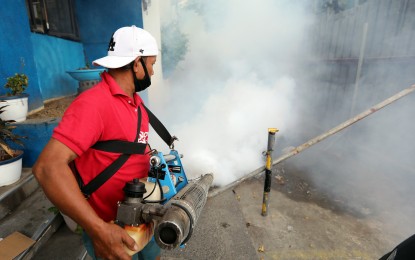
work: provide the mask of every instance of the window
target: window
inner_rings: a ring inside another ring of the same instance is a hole
[[[72,40],[79,40],[79,35],[74,12],[74,0],[26,0],[31,30],[34,32],[42,33]]]

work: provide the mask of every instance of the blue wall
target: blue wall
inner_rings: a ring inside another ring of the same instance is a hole
[[[143,28],[142,15],[141,0],[122,0],[112,1],[90,0],[77,0],[76,3],[77,19],[80,32],[81,40],[83,44],[87,61],[91,64],[93,60],[107,55],[108,44],[113,33],[117,29],[121,27],[134,25]]]
[[[22,141],[24,145],[23,148],[17,147],[15,148],[23,149],[24,153],[22,162],[24,167],[32,167],[36,161],[40,153],[48,142],[52,134],[53,130],[58,124],[60,120],[58,119],[52,119],[45,121],[39,121],[31,120],[20,123],[16,123],[17,127],[14,132],[19,135],[27,138]]]
[[[0,40],[0,95],[5,94],[6,90],[3,86],[8,78],[16,73],[26,73],[29,78],[29,86],[26,91],[29,95],[29,111],[42,107],[44,101],[54,98],[76,94],[78,83],[65,72],[85,66],[86,59],[89,63],[96,59],[106,55],[108,43],[112,34],[118,27],[134,25],[143,27],[141,0],[118,0],[116,4],[112,1],[88,0],[76,0],[76,15],[81,41],[79,42],[67,40],[56,37],[31,32],[25,4],[25,0],[3,0],[0,12],[0,32],[2,36]]]
[[[39,83],[41,89],[43,100],[64,96],[75,95],[77,92],[78,82],[68,75],[66,71],[76,69],[85,65],[84,58],[82,43],[66,40],[61,38],[53,37],[42,34],[33,33],[31,36],[31,40],[33,45],[33,55],[38,73]]]
[[[135,25],[139,27],[143,27],[142,17],[141,0],[124,0],[112,1],[88,0],[76,0],[76,17],[80,34],[80,42],[72,41],[56,37],[31,32],[25,4],[25,0],[2,0],[2,7],[0,11],[0,57],[0,95],[7,91],[2,87],[8,77],[13,75],[17,72],[27,74],[29,78],[29,86],[26,91],[29,95],[29,110],[40,108],[46,100],[59,97],[72,95],[77,92],[78,82],[69,76],[66,71],[84,67],[86,59],[90,64],[93,60],[107,55],[108,43],[114,31],[121,27]],[[41,151],[50,138],[53,130],[59,120],[53,120],[45,122],[34,122],[29,120],[18,124],[16,133],[28,137],[25,141],[23,163],[25,167],[31,167]]]
[[[29,109],[40,107],[43,105],[38,79],[38,72],[34,61],[33,50],[30,39],[31,33],[24,0],[7,0],[2,2],[0,14],[0,86],[0,95],[4,94],[8,91],[3,87],[6,82],[7,78],[17,73],[25,73],[29,79],[29,86],[25,92],[29,94]]]

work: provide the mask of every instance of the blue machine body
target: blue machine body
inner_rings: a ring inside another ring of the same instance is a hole
[[[170,150],[169,154],[165,155],[164,156],[162,152],[158,152],[150,158],[150,168],[148,180],[150,182],[156,183],[158,178],[159,183],[162,188],[163,192],[163,196],[165,200],[163,204],[169,200],[188,184],[188,182],[181,160],[180,161],[181,155],[175,150]]]

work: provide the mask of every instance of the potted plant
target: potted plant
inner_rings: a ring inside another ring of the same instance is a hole
[[[4,108],[3,112],[0,116],[2,120],[13,120],[19,122],[26,120],[26,118],[28,111],[28,94],[24,93],[28,85],[28,78],[26,74],[20,73],[22,74],[16,73],[15,75],[7,78],[7,82],[4,86],[8,91],[6,95],[0,96],[0,105]]]
[[[78,94],[90,88],[100,81],[101,77],[101,73],[105,71],[105,69],[101,68],[97,69],[91,68],[87,62],[86,66],[75,70],[67,71],[68,74],[79,82]]]
[[[0,116],[0,187],[11,184],[15,182],[20,179],[22,170],[22,162],[23,152],[22,150],[14,149],[17,146],[23,146],[22,140],[24,137],[14,134],[13,130],[18,126],[11,124],[15,122],[14,120],[3,120]],[[7,106],[0,106],[0,115],[3,114]]]

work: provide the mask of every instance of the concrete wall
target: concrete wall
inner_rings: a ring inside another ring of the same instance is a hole
[[[316,81],[316,93],[329,93],[318,98],[322,99],[318,104],[325,104],[325,109],[318,107],[319,115],[324,111],[325,125],[321,122],[324,128],[342,120],[346,120],[353,114],[359,112],[380,101],[415,83],[414,71],[415,67],[415,45],[413,41],[415,37],[415,2],[406,0],[368,0],[368,1],[351,9],[335,14],[319,14],[317,23],[312,32],[313,38],[312,44],[315,60],[307,69],[314,78],[305,80]],[[361,61],[361,67],[358,71],[359,61]]]
[[[94,59],[103,57],[107,54],[108,44],[114,31],[121,27],[135,25],[142,28],[143,26],[142,15],[141,0],[117,0],[116,3],[113,1],[87,0],[77,0],[76,2],[77,20],[81,38],[85,51],[86,59],[90,65]]]
[[[156,112],[162,110],[170,95],[168,88],[164,87],[163,81],[162,60],[161,38],[160,11],[160,0],[143,0],[145,7],[143,11],[143,19],[144,29],[150,32],[156,39],[158,45],[159,51],[156,64],[154,66],[154,74],[152,77],[152,87],[148,88],[144,93],[144,101],[151,107],[152,111]]]
[[[45,100],[76,94],[78,82],[69,76],[66,71],[84,67],[86,61],[90,63],[94,60],[107,54],[108,43],[114,31],[121,27],[135,25],[143,28],[141,0],[100,1],[96,0],[75,0],[76,17],[80,34],[80,41],[73,41],[51,36],[31,32],[25,4],[25,0],[4,0],[0,12],[0,60],[0,83],[2,87],[5,83],[7,78],[17,72],[27,74],[29,78],[29,86],[26,92],[29,94],[29,110],[41,109]],[[58,124],[58,119],[41,122],[28,120],[19,124],[16,133],[27,137],[25,141],[23,163],[24,167],[32,167],[39,154],[48,141],[54,128]],[[0,86],[0,95],[5,94],[6,90]]]
[[[406,0],[368,0],[367,2],[356,7],[337,14],[320,14],[318,21],[312,33],[315,43],[315,54],[322,58],[327,60],[340,59],[358,59],[362,45],[365,25],[367,26],[365,46],[365,57],[369,58],[390,57],[402,57],[415,56],[415,45],[412,43],[415,38],[415,29],[414,31],[415,18],[413,14],[415,10],[415,2]]]
[[[85,61],[90,62],[95,59],[106,55],[108,43],[113,31],[120,27],[134,24],[140,27],[143,26],[140,0],[119,0],[115,5],[113,1],[85,0],[76,0],[76,16],[80,33],[80,42],[67,40],[60,38],[31,32],[25,4],[25,0],[4,0],[2,4],[2,8],[0,12],[0,32],[2,36],[0,40],[0,81],[1,87],[5,84],[7,78],[15,73],[26,73],[29,78],[29,86],[26,92],[30,95],[29,100],[29,111],[41,108],[45,100],[76,94],[78,83],[65,72],[85,66]],[[6,89],[0,87],[0,95],[6,93]]]
[[[31,33],[24,0],[6,0],[2,2],[0,14],[0,67],[0,95],[5,94],[7,90],[3,87],[6,82],[7,78],[17,73],[25,73],[29,79],[29,85],[26,91],[30,96],[29,99],[29,109],[43,106],[43,102],[39,84],[38,73],[34,59],[33,52],[33,47],[31,43]]]
[[[18,126],[15,130],[15,134],[26,137],[26,139],[22,140],[24,144],[23,151],[24,151],[22,163],[24,167],[32,167],[36,161],[39,155],[49,140],[52,134],[53,130],[57,125],[61,119],[50,119],[41,121],[32,119],[33,120],[26,120],[25,122],[15,124]]]
[[[82,43],[49,36],[42,34],[38,34],[34,33],[30,35],[33,48],[33,55],[38,74],[39,86],[40,86],[43,100],[47,100],[59,97],[74,95],[77,93],[78,82],[70,77],[65,71],[77,69],[84,66],[84,58]]]

